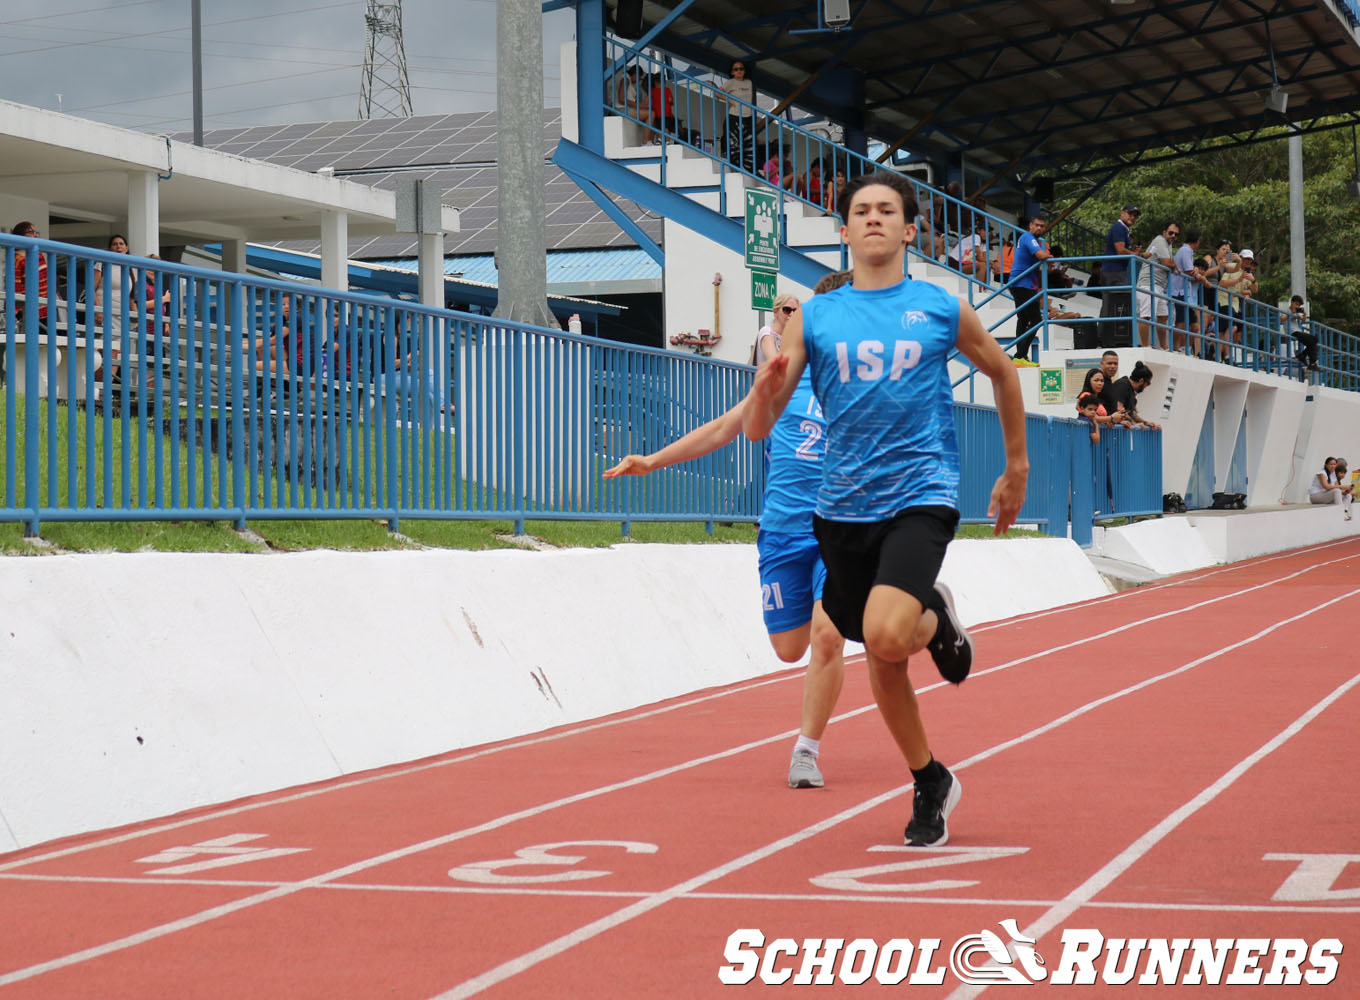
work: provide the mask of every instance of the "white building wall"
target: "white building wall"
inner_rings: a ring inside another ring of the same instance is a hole
[[[39,230],[40,238],[51,239],[48,225],[49,213],[49,204],[40,200],[4,194],[0,194],[0,226],[6,234],[11,233],[15,225],[22,221],[32,222]]]

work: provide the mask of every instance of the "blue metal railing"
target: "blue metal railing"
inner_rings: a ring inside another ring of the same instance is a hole
[[[521,528],[524,518],[756,520],[764,475],[756,445],[736,446],[680,477],[655,476],[644,483],[602,480],[600,471],[629,452],[652,451],[744,398],[752,376],[748,368],[358,294],[193,268],[50,242],[0,236],[0,259],[5,276],[0,328],[6,382],[0,412],[4,443],[0,521],[21,521],[35,534],[42,521],[315,517],[399,519],[405,517],[514,519]],[[96,269],[121,272],[121,288],[138,290],[117,310],[92,293]],[[38,256],[52,279],[41,295]],[[29,267],[19,288],[14,279],[20,260]]]
[[[1178,322],[1176,306],[1184,300],[1167,292],[1173,271],[1154,261],[1138,261],[1123,282],[1075,289],[1050,287],[1050,267],[1035,265],[1041,283],[1036,297],[1040,318],[1035,345],[1048,349],[1053,326],[1060,324],[1077,332],[1074,341],[1078,347],[1115,346],[1152,347],[1223,362],[1244,369],[1312,380],[1316,383],[1348,391],[1360,391],[1360,337],[1310,319],[1304,329],[1318,339],[1317,372],[1306,372],[1300,353],[1301,343],[1292,335],[1288,311],[1226,289],[1201,287],[1200,300],[1186,307],[1196,318],[1197,330],[1191,331],[1188,318]],[[1068,316],[1060,320],[1050,319],[1050,306],[1062,310],[1065,295],[1075,290],[1094,295],[1111,304],[1118,301],[1123,310],[1107,316]],[[1048,264],[1089,269],[1094,263],[1114,259],[1102,256],[1051,258]],[[955,388],[967,382],[970,390],[977,370],[957,351],[950,358],[966,367],[953,381]],[[1011,309],[991,326],[994,332],[1016,315],[1019,308]],[[1027,331],[1018,329],[1002,342],[1009,350]],[[977,304],[982,305],[999,295],[995,290]]]
[[[727,179],[729,172],[762,181],[779,192],[779,215],[786,216],[789,202],[798,202],[829,215],[836,215],[834,205],[827,207],[826,187],[834,186],[838,172],[848,177],[892,169],[756,105],[730,97],[716,84],[670,65],[666,60],[612,38],[606,38],[607,74],[601,108],[632,123],[643,141],[657,144],[661,185],[668,186],[668,148],[677,144],[698,152],[720,165],[718,184],[719,211],[726,215]],[[992,260],[1007,237],[1014,243],[1023,230],[969,203],[907,176],[914,190],[924,228],[909,251],[919,257],[937,261],[957,275],[968,278],[968,298],[986,294],[991,284]],[[750,117],[750,151],[726,149],[729,115],[741,112]],[[960,239],[978,233],[986,259],[973,268],[951,256]],[[653,117],[654,98],[662,118]]]
[[[751,521],[758,520],[765,474],[759,446],[742,440],[706,458],[639,477],[603,480],[601,472],[627,454],[653,452],[736,404],[749,390],[753,369],[680,353],[631,346],[359,294],[201,269],[46,241],[0,236],[4,274],[0,340],[6,380],[0,390],[0,521],[23,523],[35,535],[43,522],[195,519],[354,518],[510,519],[522,531],[525,519],[655,520]],[[1087,533],[1094,508],[1077,505],[1067,456],[1076,422],[1029,416],[1031,487],[1022,518],[1058,535]],[[960,502],[965,521],[984,521],[992,482],[1005,461],[998,417],[992,408],[957,404],[956,420],[964,463]],[[110,304],[102,277],[117,270],[126,299],[118,310]],[[1123,488],[1116,496],[1116,512],[1142,512],[1146,504]],[[1159,458],[1133,481],[1160,482]],[[1133,451],[1143,458],[1155,435]]]
[[[1201,286],[1197,300],[1185,307],[1187,318],[1177,322],[1177,308],[1185,300],[1168,292],[1175,271],[1152,260],[1138,261],[1123,282],[1084,290],[1122,304],[1124,315],[1111,318],[1081,318],[1062,321],[1075,329],[1104,327],[1103,340],[1204,357],[1247,369],[1290,377],[1308,377],[1299,354],[1300,344],[1290,331],[1289,312],[1228,289]],[[1310,319],[1305,331],[1318,338],[1318,371],[1312,377],[1321,384],[1349,391],[1360,391],[1360,337]],[[1042,343],[1048,347],[1048,305],[1051,294],[1064,290],[1048,288],[1045,272]],[[1111,259],[1072,257],[1061,263],[1089,267],[1094,261]],[[1192,314],[1198,330],[1190,330]]]

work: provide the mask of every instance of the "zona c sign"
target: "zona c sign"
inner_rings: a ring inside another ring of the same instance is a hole
[[[760,271],[751,271],[751,302],[753,310],[766,311],[773,309],[773,301],[776,294],[777,274]]]

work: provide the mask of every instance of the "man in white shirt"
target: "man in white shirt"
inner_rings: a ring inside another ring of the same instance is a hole
[[[1140,341],[1148,346],[1164,349],[1170,349],[1170,338],[1168,281],[1174,265],[1174,245],[1180,234],[1180,224],[1173,221],[1168,223],[1140,257],[1156,264],[1141,264],[1137,291]]]

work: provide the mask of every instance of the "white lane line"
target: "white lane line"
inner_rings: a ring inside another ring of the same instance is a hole
[[[0,975],[0,987],[144,943],[309,888],[318,887],[353,874],[573,804],[640,785],[787,738],[787,734],[779,734],[635,777],[534,806],[455,832],[384,853],[302,881],[278,887],[62,957]],[[1184,666],[1102,698],[1055,721],[952,766],[956,769],[966,767],[1063,724],[1098,706],[1178,674],[1257,639],[1279,628],[1360,592],[1356,590],[1284,620],[1252,636]],[[911,785],[898,787],[735,861],[731,872],[810,837],[903,794]],[[651,906],[644,900],[635,916],[729,873],[727,865],[653,897],[660,901]],[[610,928],[602,926],[586,938]],[[871,705],[855,712],[869,711]],[[1241,594],[1260,588],[1250,587]]]
[[[1097,895],[1109,886],[1184,822],[1233,784],[1257,763],[1288,741],[1360,682],[1359,673],[1336,688],[1255,751],[1237,763],[1214,782],[1151,828],[1024,930],[1026,936],[1038,939],[1054,929],[1079,909],[1091,903]],[[971,1000],[987,987],[964,985],[953,991],[947,1000]]]
[[[903,794],[911,785],[906,785],[868,800],[812,825],[592,922],[505,962],[436,996],[433,1000],[464,1000],[600,935],[715,881],[798,844]],[[1181,666],[1092,701],[1044,725],[973,755],[950,767],[954,770],[961,770],[988,759],[1005,750],[1030,741],[1111,702],[1188,671],[1259,640],[1279,630],[1360,593],[1359,588],[1265,627],[1253,635]]]
[[[48,961],[0,975],[0,987],[142,944],[306,889],[319,887],[335,880],[571,805],[644,784],[789,738],[791,731],[697,758],[641,775],[506,814],[477,825],[368,858],[310,878],[282,885],[99,945]]]
[[[649,709],[618,718],[588,723],[555,733],[526,738],[446,758],[343,781],[242,805],[216,810],[184,819],[133,830],[89,842],[58,849],[0,864],[1,872],[126,842],[268,807],[286,804],[325,794],[441,768],[512,750],[534,746],[653,717],[713,700],[796,679],[801,681],[801,672],[782,670],[778,674],[728,689],[688,699],[675,704]]]
[[[1312,546],[1235,563],[1197,574],[1156,583],[1152,583],[1091,599],[968,628],[970,632],[976,634],[1074,611],[1081,611],[1117,601],[1131,599],[1164,590],[1202,581],[1217,576],[1283,559],[1296,557],[1346,544],[1352,544],[1360,540],[1360,536],[1320,543]],[[1351,556],[1335,559],[1319,565],[1330,565],[1353,558],[1360,558],[1360,551]]]
[[[135,829],[96,840],[0,863],[0,872],[4,872],[236,815],[275,806],[445,767],[512,750],[525,748],[644,719],[767,686],[801,678],[803,669],[797,668],[736,687],[684,700],[675,704],[633,713],[624,717],[586,724],[548,735],[530,737],[448,758],[333,783],[238,806],[214,810],[187,818]],[[1213,600],[1136,621],[1126,626],[973,673],[974,678],[1089,642],[1097,641],[1123,630],[1202,607]],[[1311,565],[1303,570],[1227,595],[1221,599],[1238,596],[1347,559],[1343,558]],[[842,721],[864,713],[875,706],[869,705],[834,717],[831,722]],[[948,686],[943,681],[917,689],[917,695]],[[798,735],[795,729],[769,738],[774,741]],[[1091,606],[1087,604],[1068,606],[1073,610]],[[1066,609],[1057,609],[1033,617],[1057,613]],[[849,662],[858,662],[863,654],[850,658]],[[975,633],[994,626],[969,629]],[[1013,619],[1004,624],[1013,624],[1026,619]]]
[[[1056,899],[1020,899],[865,893],[808,893],[695,891],[678,898],[703,901],[844,903],[868,905],[887,904],[974,906],[1047,909],[1062,902]],[[644,899],[652,894],[649,890],[602,890],[496,886],[369,883],[327,883],[312,888],[331,891],[412,894],[508,896],[516,897]],[[1161,902],[1097,900],[1085,904],[1086,909],[1161,910],[1220,913],[1309,914],[1360,914],[1360,905],[1300,904],[1165,903]],[[236,888],[271,888],[298,884],[291,881],[261,880],[154,879],[127,877],[19,875],[0,875],[0,879],[16,881],[61,882],[150,886],[165,885],[222,886]]]
[[[1174,617],[1276,585],[1336,563],[1350,561],[1351,556],[1311,565],[1302,569],[1265,582],[1189,605],[1152,615],[1111,628],[1098,634],[1074,640],[1008,661],[996,666],[973,672],[969,677],[979,677],[1107,638],[1161,620]],[[929,690],[940,685],[922,689]]]

